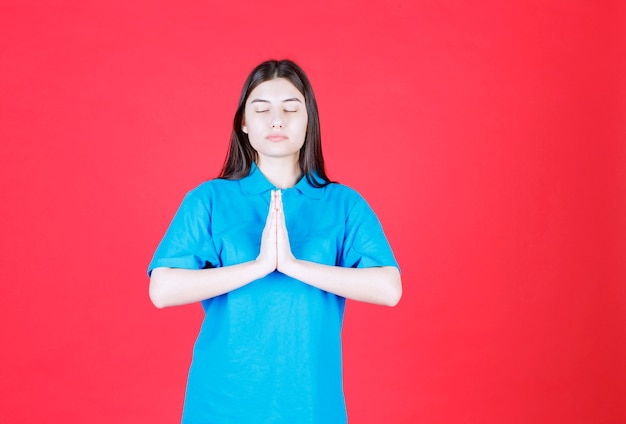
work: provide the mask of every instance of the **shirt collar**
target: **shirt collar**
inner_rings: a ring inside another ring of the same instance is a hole
[[[276,188],[263,174],[258,168],[256,164],[252,163],[249,175],[240,180],[241,187],[245,193],[253,195],[262,193]],[[303,176],[293,188],[299,192],[313,199],[320,199],[323,194],[323,188],[317,188],[311,185],[306,176]],[[318,179],[317,174],[313,173],[314,178]]]

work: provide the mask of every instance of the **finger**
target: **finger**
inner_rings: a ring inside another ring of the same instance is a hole
[[[274,234],[275,234],[276,230],[277,219],[278,211],[278,190],[274,190],[273,193],[272,214]]]
[[[282,193],[280,190],[277,190],[276,195],[275,193],[276,201],[277,220],[281,220],[281,218],[283,214]]]
[[[283,232],[283,234],[286,234],[287,230],[286,226],[283,206],[282,199],[282,192],[279,191],[277,194],[277,230]]]
[[[267,218],[266,219],[266,226],[268,226],[269,225],[272,218],[273,211],[274,211],[276,207],[275,204],[275,193],[273,189],[270,194],[270,200]]]
[[[282,211],[283,209],[282,194],[282,190],[277,190],[276,195],[275,193],[276,200],[277,210]]]

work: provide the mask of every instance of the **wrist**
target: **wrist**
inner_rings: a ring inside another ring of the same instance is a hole
[[[276,269],[275,265],[265,259],[258,258],[250,262],[253,272],[256,278],[254,279],[259,279],[264,277],[272,272]]]
[[[297,279],[296,275],[298,274],[298,270],[301,261],[293,257],[289,259],[281,262],[277,268],[278,271],[286,275]]]

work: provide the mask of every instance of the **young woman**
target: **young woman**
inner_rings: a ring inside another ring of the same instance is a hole
[[[183,415],[183,423],[317,423],[322,424],[345,423],[347,419],[342,386],[341,345],[340,337],[345,298],[391,306],[399,301],[402,289],[398,266],[375,213],[355,190],[329,181],[324,170],[317,105],[309,80],[300,67],[289,60],[264,62],[255,68],[245,81],[234,121],[229,152],[219,178],[204,183],[188,193],[158,247],[149,268],[151,301],[158,307],[201,302],[206,315],[195,345],[188,380]]]

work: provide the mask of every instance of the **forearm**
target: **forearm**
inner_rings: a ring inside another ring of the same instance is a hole
[[[326,265],[300,260],[293,260],[283,269],[278,269],[283,273],[310,285],[331,293],[354,300],[388,306],[396,306],[402,294],[402,290],[400,274],[397,268],[389,266],[383,267],[359,268],[348,268]]]
[[[232,291],[268,274],[257,260],[225,267],[204,269],[155,268],[151,274],[149,290],[150,299],[157,308],[193,303],[214,297]]]

